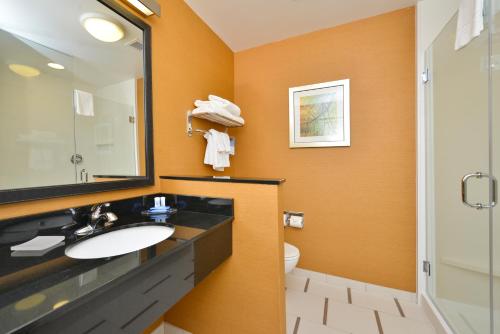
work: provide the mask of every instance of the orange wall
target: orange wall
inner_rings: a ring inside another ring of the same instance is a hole
[[[305,212],[305,228],[301,230],[286,230],[286,240],[299,248],[301,252],[299,267],[415,292],[416,280],[416,251],[415,84],[415,55],[414,8],[409,8],[240,52],[235,55],[235,99],[245,113],[246,125],[235,131],[239,154],[233,165],[239,176],[284,177],[288,181],[283,185],[284,209]],[[321,148],[289,149],[288,144],[288,87],[336,80],[351,79],[351,148]]]
[[[160,175],[184,174],[208,174],[212,172],[211,168],[203,164],[203,160],[206,142],[201,134],[194,134],[192,138],[186,135],[186,112],[194,108],[193,103],[195,99],[206,99],[210,93],[233,99],[234,93],[234,54],[186,4],[183,0],[165,0],[160,2],[162,6],[162,18],[154,17],[149,20],[153,31],[153,84],[156,93],[154,99],[156,168]],[[194,120],[193,127],[208,129],[215,126],[206,121]]]
[[[199,284],[194,290],[171,309],[165,316],[165,320],[192,333],[201,334],[254,334],[258,333],[281,334],[285,332],[285,312],[283,248],[284,236],[282,220],[281,186],[248,184],[161,180],[162,190],[178,194],[228,198],[234,198],[235,219],[233,223],[233,255]]]
[[[234,78],[233,53],[182,0],[162,0],[162,17],[155,16],[145,19],[152,27],[152,50],[154,139],[156,175],[177,173],[190,174],[206,174],[211,170],[202,164],[204,145],[202,136],[189,138],[185,134],[185,116],[194,99],[206,97],[210,93],[233,98]],[[160,190],[157,179],[157,186],[139,189],[110,192],[4,205],[0,205],[0,219],[54,210],[93,203],[113,200],[156,192]],[[195,123],[201,126],[205,124]]]

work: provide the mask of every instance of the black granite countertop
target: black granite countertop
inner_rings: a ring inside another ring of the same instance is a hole
[[[257,178],[241,177],[219,176],[193,176],[179,175],[177,176],[160,176],[161,179],[183,180],[198,181],[218,182],[235,183],[263,184],[270,185],[279,185],[285,182],[285,179],[281,178]]]
[[[134,271],[158,258],[173,253],[178,249],[194,241],[218,226],[233,221],[233,201],[226,199],[190,197],[186,196],[167,195],[167,204],[178,209],[176,213],[151,218],[140,214],[143,210],[152,206],[154,195],[112,202],[108,210],[114,212],[120,219],[112,226],[95,234],[104,233],[139,223],[144,224],[166,225],[175,228],[173,236],[153,246],[120,256],[102,259],[80,260],[67,257],[64,252],[66,246],[81,241],[81,237],[76,237],[73,231],[85,225],[76,222],[75,215],[65,210],[38,215],[0,221],[0,333],[8,333],[49,314],[56,309],[72,302],[91,292],[110,284],[115,280]],[[44,235],[60,235],[65,237],[65,243],[42,254],[27,253],[11,251],[10,246],[22,243],[35,237]],[[83,211],[88,207],[78,208]]]

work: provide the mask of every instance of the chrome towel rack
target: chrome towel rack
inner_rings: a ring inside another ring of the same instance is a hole
[[[193,129],[192,122],[192,118],[194,117],[211,121],[218,124],[225,125],[227,133],[228,127],[238,127],[243,126],[243,124],[235,120],[225,116],[221,114],[217,114],[212,112],[199,113],[193,114],[192,111],[188,111],[186,115],[186,131],[188,136],[192,136],[193,132],[206,133],[208,130],[198,129]]]

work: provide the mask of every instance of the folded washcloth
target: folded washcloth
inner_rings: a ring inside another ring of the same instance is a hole
[[[28,241],[11,247],[11,251],[42,251],[51,248],[65,240],[65,236],[38,236]]]
[[[241,114],[241,109],[237,105],[230,101],[215,95],[209,95],[209,101],[213,102],[217,102],[222,104],[223,108],[230,112],[232,114],[236,116],[240,116]]]
[[[94,110],[93,95],[90,93],[83,91],[75,89],[74,92],[74,109],[76,114],[83,116],[87,116],[91,117],[94,116]]]
[[[458,14],[456,38],[455,43],[455,50],[458,50],[466,46],[471,40],[480,35],[480,34],[484,28],[483,17],[484,5],[483,0],[461,0],[460,2]]]

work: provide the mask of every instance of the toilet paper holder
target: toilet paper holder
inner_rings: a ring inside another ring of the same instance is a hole
[[[284,226],[287,227],[291,227],[301,229],[305,228],[304,227],[304,213],[300,212],[284,211]]]

